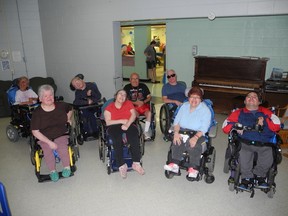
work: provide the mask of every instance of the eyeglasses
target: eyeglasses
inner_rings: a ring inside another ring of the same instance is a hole
[[[175,74],[170,74],[172,75],[168,75],[167,78],[170,79],[171,77],[175,77],[177,75]]]

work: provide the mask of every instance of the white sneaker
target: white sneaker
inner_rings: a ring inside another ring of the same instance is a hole
[[[177,164],[173,163],[170,163],[167,165],[168,164],[164,165],[164,170],[171,171],[171,172],[178,173],[179,171],[179,166]]]
[[[191,167],[188,169],[188,177],[193,178],[197,178],[199,171],[194,169]]]

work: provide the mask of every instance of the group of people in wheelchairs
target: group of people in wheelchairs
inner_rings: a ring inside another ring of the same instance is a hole
[[[116,92],[114,98],[108,100],[101,98],[101,94],[95,83],[85,82],[83,75],[77,75],[71,81],[70,89],[75,90],[75,98],[73,106],[62,101],[54,101],[54,89],[48,85],[41,86],[38,91],[38,95],[32,95],[27,80],[26,87],[21,90],[20,79],[19,80],[19,90],[28,94],[22,94],[22,101],[18,100],[14,104],[32,104],[39,97],[40,104],[27,115],[32,121],[28,128],[31,133],[31,159],[36,171],[39,182],[47,180],[57,181],[61,177],[70,177],[76,170],[75,163],[80,156],[78,145],[95,138],[99,140],[99,157],[104,162],[107,158],[107,173],[118,170],[122,178],[126,178],[128,170],[133,169],[141,175],[145,173],[142,164],[145,141],[154,141],[156,133],[155,107],[151,100],[151,95],[147,86],[139,81],[138,73],[132,73],[130,77],[130,83]],[[177,81],[177,76],[174,70],[167,70],[167,82],[162,89],[162,98],[164,103],[160,109],[160,128],[165,140],[171,142],[169,149],[166,163],[164,167],[166,177],[171,178],[176,175],[181,175],[181,168],[187,171],[186,179],[190,181],[200,181],[204,175],[206,183],[214,182],[214,170],[216,151],[212,144],[212,139],[216,137],[217,129],[212,102],[208,99],[203,99],[204,93],[200,87],[193,87],[187,90],[185,83]],[[249,92],[246,96],[244,101],[245,107],[232,112],[223,123],[223,132],[229,134],[228,139],[229,141],[225,157],[224,172],[231,172],[228,180],[229,190],[248,191],[254,195],[254,188],[258,188],[267,193],[272,198],[276,187],[274,180],[277,173],[277,164],[282,160],[276,134],[280,129],[280,119],[268,109],[260,106],[260,95],[256,92]],[[19,122],[15,123],[13,113],[11,124],[7,128],[7,136],[12,141],[16,141],[12,135],[16,133],[10,128],[14,126],[19,133]],[[40,175],[41,159],[44,158],[50,172],[48,175]],[[63,167],[62,172],[56,172],[56,159],[60,158]],[[72,108],[74,108],[74,120],[72,123]]]

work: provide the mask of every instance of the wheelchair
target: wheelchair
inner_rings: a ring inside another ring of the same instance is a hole
[[[228,180],[229,191],[236,191],[236,193],[246,191],[251,193],[250,198],[254,197],[255,189],[258,189],[266,193],[269,198],[273,198],[276,191],[276,187],[275,178],[277,174],[277,165],[281,163],[282,159],[281,150],[280,146],[281,140],[278,135],[275,134],[273,138],[270,143],[265,143],[265,146],[268,146],[272,148],[273,158],[273,163],[268,172],[266,178],[268,186],[269,187],[265,188],[259,187],[258,183],[256,179],[254,181],[247,190],[243,190],[243,189],[239,187],[241,178],[241,167],[239,161],[239,153],[241,149],[241,143],[238,137],[237,130],[259,130],[244,126],[240,123],[236,123],[229,133],[228,138],[228,146],[226,150],[223,171],[225,174],[230,172],[230,176]],[[257,153],[255,153],[253,162],[254,166],[257,164]]]
[[[74,127],[78,144],[81,145],[86,141],[91,141],[99,138],[99,130],[101,111],[102,113],[101,108],[104,103],[105,103],[106,99],[102,98],[98,103],[89,105],[80,105],[82,106],[73,105],[73,112],[75,123]]]
[[[150,126],[149,130],[151,134],[150,139],[151,137],[150,141],[154,141],[156,136],[156,115],[155,117],[156,113],[155,104],[151,102],[150,103],[151,119]],[[141,115],[137,118],[139,118],[139,123],[146,125],[145,124],[146,119],[144,115]],[[147,139],[146,141],[148,141]]]
[[[106,161],[107,174],[109,175],[113,172],[115,172],[119,170],[119,168],[116,163],[115,156],[115,151],[113,147],[113,143],[110,137],[109,136],[109,132],[107,129],[106,123],[102,114],[100,120],[99,135],[98,143],[99,145],[99,157],[100,159],[104,164],[106,160],[107,162]],[[123,154],[123,158],[128,167],[128,171],[132,170],[132,163],[133,163],[131,154],[130,149],[130,145],[127,140],[126,135],[125,133],[122,134]],[[136,119],[136,120],[134,124],[129,127],[133,126],[137,127],[138,131],[138,135],[140,142],[140,152],[141,156],[143,156],[145,151],[145,142],[143,130],[139,119]],[[113,99],[109,99],[102,107],[102,113],[104,112],[104,110],[107,106],[107,105],[113,101]],[[140,162],[142,166],[142,158]]]
[[[37,104],[29,105],[15,105],[11,106],[11,111],[12,109],[11,115],[11,119],[10,123],[6,128],[6,134],[8,138],[11,142],[16,142],[18,141],[20,137],[27,138],[27,137],[31,137],[30,123],[32,115],[32,112],[39,106],[38,102]]]
[[[38,141],[33,135],[32,140],[32,141],[30,145],[30,157],[32,165],[34,165],[35,170],[35,174],[37,178],[39,183],[45,182],[47,181],[51,181],[49,174],[43,174],[41,170],[42,160],[44,156],[43,150],[42,150],[41,146],[37,143]],[[80,159],[79,147],[78,147],[75,134],[72,129],[70,125],[67,125],[68,130],[67,135],[69,135],[68,142],[68,148],[70,163],[71,175],[69,176],[73,176],[77,169],[76,164],[75,166],[76,160],[77,162],[79,157]],[[60,162],[62,160],[61,159],[58,154],[57,151],[53,151],[55,158],[56,164]],[[62,172],[58,172],[59,174],[59,178],[62,178]]]
[[[200,165],[197,170],[199,171],[196,181],[202,180],[204,174],[204,179],[206,183],[210,184],[214,182],[215,178],[213,174],[214,170],[216,155],[216,149],[212,145],[212,139],[216,137],[217,133],[218,124],[214,117],[214,111],[212,107],[212,103],[209,99],[203,100],[209,108],[211,112],[211,121],[209,131],[205,135],[206,141],[205,145],[202,149],[202,153],[200,159]],[[181,176],[181,169],[187,170],[189,166],[189,156],[188,152],[184,152],[182,159],[180,162],[179,167],[180,168],[178,173],[173,172],[165,170],[165,174],[166,178],[170,179],[175,176]],[[171,148],[173,139],[173,130],[169,129],[166,137],[168,141],[171,141],[171,144],[168,153],[166,164],[170,163],[172,159],[172,152]],[[188,135],[190,138],[194,136],[195,132],[190,130],[184,129],[180,129],[179,133],[182,134]],[[185,177],[189,181],[194,181],[196,180],[187,176]]]
[[[30,128],[30,123],[32,115],[32,112],[41,104],[37,103],[29,105],[13,105],[15,102],[15,98],[16,92],[19,88],[16,84],[16,80],[12,81],[14,82],[12,86],[7,90],[8,102],[11,106],[11,119],[10,123],[6,128],[6,134],[8,139],[12,142],[16,142],[18,141],[20,137],[27,138],[29,137],[29,142],[33,141],[32,140],[32,134]],[[56,96],[54,101],[63,101],[63,97],[61,96]],[[55,85],[54,89],[57,89]]]

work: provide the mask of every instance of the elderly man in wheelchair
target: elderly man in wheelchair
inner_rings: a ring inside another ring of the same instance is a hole
[[[191,181],[198,181],[200,178],[199,174],[199,170],[203,168],[200,164],[202,153],[207,149],[205,136],[208,131],[211,124],[211,118],[212,114],[205,102],[202,102],[203,92],[199,87],[192,87],[188,93],[189,102],[184,103],[180,108],[175,118],[173,125],[173,140],[170,148],[171,154],[168,158],[167,164],[164,166],[166,177],[172,173],[179,174],[179,168],[184,168],[188,170],[187,179]],[[188,155],[188,160],[186,160],[186,166],[183,167],[183,155]],[[214,176],[209,180],[205,182],[212,183],[214,180]],[[212,160],[215,160],[215,152],[212,147],[212,151],[214,151],[214,155]],[[210,170],[209,175],[214,171]],[[214,170],[214,164],[213,167]]]
[[[167,141],[166,136],[170,127],[171,123],[173,120],[172,118],[177,107],[181,105],[187,98],[185,94],[186,87],[186,83],[184,82],[177,81],[177,76],[174,70],[173,71],[172,69],[167,71],[167,75],[168,83],[164,84],[162,88],[162,99],[165,104],[162,105],[160,109],[160,127],[161,131],[164,135],[164,139]]]
[[[130,76],[130,83],[126,85],[125,85],[124,89],[127,93],[127,96],[129,100],[131,100],[136,110],[139,117],[143,116],[144,114],[145,118],[146,119],[140,118],[141,122],[145,123],[144,133],[145,139],[146,141],[150,140],[154,140],[156,133],[155,128],[156,124],[155,119],[155,109],[154,105],[151,101],[152,97],[149,89],[144,83],[140,83],[139,80],[139,75],[136,73],[132,73]],[[150,128],[151,134],[149,131]]]

